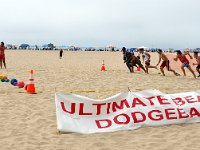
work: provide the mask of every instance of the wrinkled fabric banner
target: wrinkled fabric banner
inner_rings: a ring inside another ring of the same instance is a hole
[[[187,92],[183,93],[171,94],[164,94],[157,90],[145,90],[147,91],[135,92],[128,92],[120,93],[108,98],[101,100],[96,100],[92,99],[82,96],[73,94],[63,93],[56,93],[55,96],[56,109],[57,123],[57,129],[62,132],[94,133],[101,132],[111,132],[115,131],[124,130],[136,129],[140,127],[151,126],[158,126],[162,125],[186,123],[191,123],[200,122],[200,91]]]

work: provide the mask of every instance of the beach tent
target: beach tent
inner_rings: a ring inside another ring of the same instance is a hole
[[[196,48],[196,49],[193,50],[199,52],[200,52],[200,48]]]
[[[54,44],[50,43],[48,45],[49,50],[53,50],[55,48]]]
[[[127,51],[132,52],[136,51],[136,48],[127,48]]]
[[[144,48],[142,49],[146,50],[150,48],[143,46],[138,47],[136,48],[139,49]]]
[[[45,44],[41,46],[41,49],[46,50],[44,49],[48,49],[48,44]]]
[[[106,46],[105,49],[107,51],[115,51],[116,47],[117,46],[114,46],[110,44],[111,45]]]
[[[39,47],[36,45],[30,45],[29,49],[34,50],[39,50]]]
[[[6,47],[8,49],[12,49],[13,47],[13,45],[11,44],[7,44]]]
[[[47,44],[42,45],[42,49],[45,50],[54,50],[52,49],[57,48],[51,43]]]
[[[21,49],[26,49],[30,47],[30,45],[28,44],[22,44],[18,47]]]

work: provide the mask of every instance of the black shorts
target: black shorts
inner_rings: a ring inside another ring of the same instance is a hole
[[[200,65],[197,65],[196,69],[200,69]]]
[[[185,67],[189,68],[190,66],[188,62],[185,62],[181,65],[184,67]]]

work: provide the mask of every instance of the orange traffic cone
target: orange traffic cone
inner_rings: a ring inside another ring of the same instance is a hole
[[[105,71],[105,69],[104,60],[103,60],[101,68],[101,71]]]
[[[29,83],[27,85],[27,90],[26,88],[27,92],[27,93],[31,94],[35,94],[35,88],[33,74],[33,70],[31,70],[30,73],[29,79]]]
[[[139,65],[137,68],[137,71],[141,71],[139,70],[141,69]]]

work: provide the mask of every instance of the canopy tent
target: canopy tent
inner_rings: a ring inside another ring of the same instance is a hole
[[[42,49],[48,50],[52,50],[57,47],[53,46],[55,45],[51,43],[47,44],[42,45]]]
[[[19,48],[24,49],[26,49],[30,47],[30,45],[28,44],[21,44],[19,47]]]
[[[193,51],[200,52],[200,48],[195,48],[197,49],[193,49],[195,50]]]
[[[148,50],[150,48],[143,46],[139,47],[136,48],[138,49],[142,49],[143,47],[144,50]]]
[[[136,48],[127,48],[127,51],[132,52],[136,51]]]

